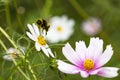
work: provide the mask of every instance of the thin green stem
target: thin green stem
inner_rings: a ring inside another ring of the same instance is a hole
[[[0,43],[2,47],[3,47],[6,52],[7,50],[7,49],[5,45],[4,44],[0,38]]]
[[[8,34],[0,27],[0,30],[4,35],[12,44],[16,49],[17,47],[14,42],[13,42]],[[17,62],[14,60],[14,57],[13,59],[11,55],[11,57],[13,62],[17,67],[17,69],[18,69],[23,76],[28,80],[30,80],[21,69],[19,66],[17,66]],[[1,42],[1,45],[5,48],[3,49],[7,50],[6,45],[5,47],[4,43]]]
[[[71,4],[76,10],[79,14],[81,16],[85,19],[87,19],[89,16],[82,8],[80,5],[81,4],[77,4],[79,3],[75,0],[68,0]]]
[[[30,78],[26,76],[26,75],[17,64],[17,63],[13,57],[11,55],[11,58],[13,62],[22,75],[28,80],[30,80]]]
[[[9,4],[9,2],[5,2],[5,12],[6,16],[7,24],[9,27],[12,27],[10,15]]]
[[[33,78],[35,79],[33,80],[37,80],[37,78],[34,73],[30,65],[29,59],[28,61],[26,58],[26,63],[28,63],[28,68],[32,74]]]
[[[42,63],[40,64],[34,65],[33,67],[43,66],[44,65],[49,64],[47,63]]]
[[[15,41],[12,41],[9,35],[0,27],[0,30],[5,36],[12,44],[17,50],[17,47],[15,43],[13,42]],[[34,80],[37,80],[36,76],[34,74],[32,69],[30,65],[30,63],[27,59],[25,60],[29,65],[28,66],[30,71],[32,74],[34,78]],[[19,49],[19,53],[22,54],[20,50]],[[25,59],[24,56],[21,58]],[[16,61],[15,64],[16,66]],[[19,69],[19,68],[18,67],[18,69]]]
[[[59,47],[66,45],[64,44],[52,44],[48,46],[51,48],[53,48],[57,46],[57,47],[61,46]]]
[[[4,35],[11,43],[17,50],[17,47],[14,42],[10,37],[2,28],[1,26],[0,29],[0,30]]]
[[[18,23],[22,29],[22,23],[20,17],[18,13],[17,7],[17,3],[16,0],[14,0],[14,6],[16,11],[16,15],[17,17]]]

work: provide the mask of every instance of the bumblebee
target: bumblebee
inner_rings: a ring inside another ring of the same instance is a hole
[[[37,22],[36,22],[39,28],[41,28],[46,31],[46,35],[48,31],[50,26],[47,22],[47,21],[41,18],[42,19],[37,20]]]

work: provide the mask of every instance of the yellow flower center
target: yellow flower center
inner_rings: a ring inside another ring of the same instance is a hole
[[[85,60],[83,65],[85,70],[92,70],[94,68],[94,64],[93,60],[89,59],[88,59],[86,60]]]
[[[57,29],[58,32],[61,32],[63,30],[62,26],[58,26]]]
[[[43,36],[38,36],[38,43],[42,45],[45,45],[46,43],[46,41]]]
[[[18,57],[17,56],[17,53],[15,51],[14,53],[10,55],[14,58]]]

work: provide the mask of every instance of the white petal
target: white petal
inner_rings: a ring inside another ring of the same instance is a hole
[[[10,61],[12,61],[12,59],[10,55],[5,55],[4,54],[3,59]]]
[[[113,54],[113,51],[111,45],[108,45],[104,52],[99,58],[98,60],[99,60],[97,64],[98,67],[100,67],[107,63],[111,58]]]
[[[50,56],[54,58],[55,57],[52,52],[48,45],[46,43],[45,47],[48,52]]]
[[[32,34],[32,35],[36,35],[34,30],[32,26],[32,25],[29,24],[27,25],[29,29]]]
[[[12,54],[18,50],[16,49],[11,47],[11,49],[10,47],[7,51],[7,54],[10,54],[8,53]]]
[[[120,69],[119,68],[111,67],[103,67],[103,69],[102,67],[98,73],[98,75],[104,77],[108,78],[112,78],[118,76],[118,72],[116,72]]]
[[[72,19],[68,21],[68,25],[71,27],[73,27],[75,23],[76,22]]]
[[[39,51],[40,51],[40,46],[36,41],[35,46],[36,50]]]
[[[102,40],[98,38],[91,38],[90,40],[90,44],[89,45],[87,54],[88,58],[92,58],[91,57],[95,59],[99,57],[97,56],[100,56],[102,54],[103,48],[103,40]]]
[[[47,50],[50,55],[50,56],[54,58],[55,57],[52,52],[50,48],[47,48]]]
[[[81,77],[86,78],[90,75],[88,73],[84,71],[80,71],[80,73]]]
[[[46,48],[45,47],[41,47],[42,50],[47,57],[49,57],[49,54]]]
[[[80,59],[84,61],[85,59],[86,49],[87,49],[84,41],[78,41],[80,42],[76,42],[76,52],[80,55]]]
[[[58,68],[61,72],[71,74],[76,74],[80,72],[78,68],[75,66],[64,62],[60,60],[57,61],[58,67]]]
[[[80,61],[80,57],[79,53],[75,53],[75,52],[72,48],[68,42],[65,46],[65,47],[62,48],[62,51],[65,57],[72,63],[78,66],[81,66],[79,65],[81,60]]]
[[[40,34],[38,27],[33,23],[33,27],[35,32],[38,37]]]
[[[26,32],[27,36],[32,40],[35,41],[35,37],[31,34],[28,32]]]

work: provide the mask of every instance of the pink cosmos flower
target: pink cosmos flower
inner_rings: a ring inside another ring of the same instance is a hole
[[[90,43],[88,47],[87,48],[84,41],[82,41],[76,42],[76,47],[74,51],[72,47],[71,47],[69,43],[66,44],[65,47],[63,47],[62,51],[64,55],[72,64],[67,63],[62,61],[63,60],[59,60],[57,61],[58,67],[58,69],[62,72],[70,74],[79,74],[83,77],[85,78],[89,76],[90,75],[96,75],[108,78],[116,77],[118,75],[117,70],[118,72],[119,68],[111,67],[101,67],[109,61],[113,54],[113,51],[111,45],[108,45],[105,50],[104,52],[103,49],[103,40],[98,38],[91,38],[90,41]]]

